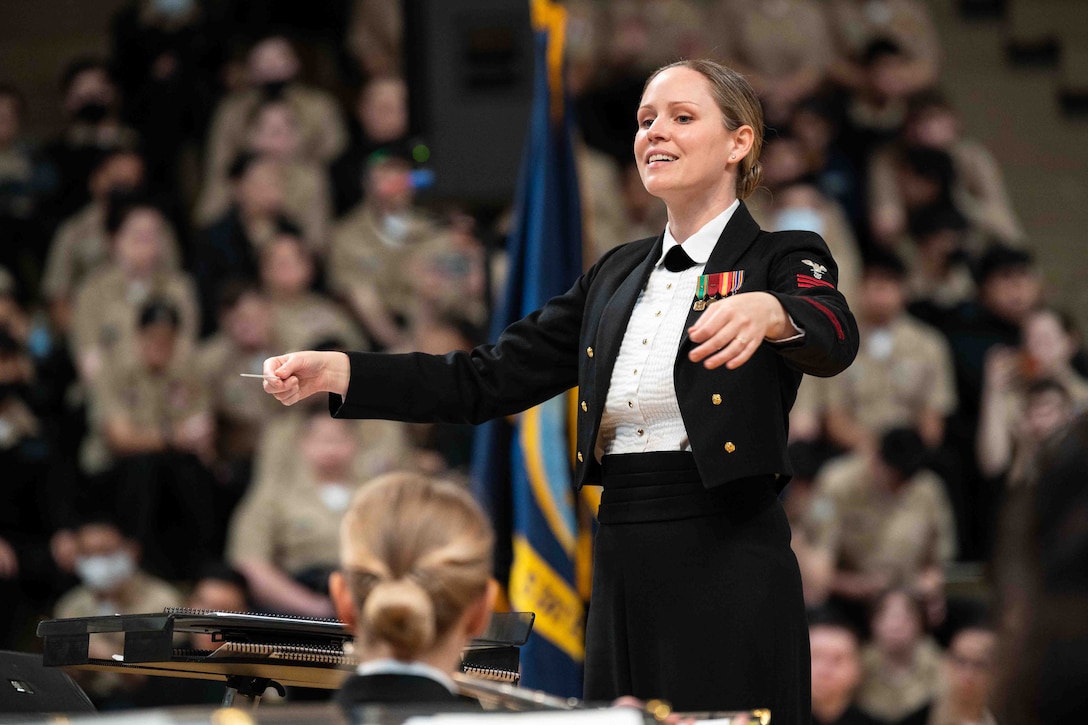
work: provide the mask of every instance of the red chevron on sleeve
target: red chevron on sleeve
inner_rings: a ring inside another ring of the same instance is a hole
[[[833,284],[825,280],[817,279],[811,275],[801,274],[796,274],[798,288],[808,288],[820,286],[834,289]]]

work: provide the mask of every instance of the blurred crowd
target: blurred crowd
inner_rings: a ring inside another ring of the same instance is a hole
[[[267,356],[294,349],[455,350],[481,343],[503,272],[504,214],[427,194],[425,130],[411,116],[403,58],[422,40],[405,31],[399,0],[318,4],[134,0],[113,18],[109,56],[75,58],[59,69],[58,135],[44,139],[25,126],[20,78],[0,77],[0,453],[5,472],[0,521],[0,648],[31,647],[36,618],[154,610],[174,605],[332,616],[326,576],[336,565],[336,525],[358,483],[386,470],[410,468],[464,480],[471,449],[471,427],[331,420],[323,399],[285,410],[242,373],[259,373]],[[1026,237],[991,152],[965,132],[954,101],[941,93],[941,44],[924,0],[568,0],[567,58],[579,129],[576,142],[584,213],[586,266],[614,245],[662,232],[665,207],[643,189],[631,153],[636,104],[649,71],[680,57],[712,57],[745,72],[763,99],[767,122],[763,186],[746,204],[764,228],[814,230],[826,239],[839,265],[839,285],[858,317],[863,343],[856,363],[837,379],[805,379],[790,423],[795,478],[784,494],[813,623],[813,692],[818,722],[983,722],[994,662],[994,629],[983,600],[946,595],[949,564],[989,558],[1003,499],[1037,479],[1036,452],[1088,404],[1088,359],[1069,315],[1049,305]],[[86,687],[103,704],[149,704],[145,684],[99,676]]]

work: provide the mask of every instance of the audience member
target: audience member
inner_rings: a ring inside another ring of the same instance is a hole
[[[831,594],[857,612],[873,602],[880,593],[890,586],[907,586],[918,592],[925,602],[928,624],[935,627],[945,616],[944,567],[956,554],[956,537],[952,512],[942,481],[924,466],[925,448],[918,434],[910,429],[892,429],[882,436],[877,452],[849,454],[825,464],[816,479],[817,498],[810,509],[819,554],[829,562],[817,570],[833,572],[828,586]]]
[[[856,703],[856,694],[861,681],[860,642],[856,628],[845,618],[826,608],[818,610],[811,610],[809,614],[809,626],[812,667],[811,695],[814,725],[881,725],[878,721],[859,709]]]
[[[920,208],[911,217],[909,224],[910,236],[916,248],[909,267],[907,282],[908,308],[912,315],[939,328],[958,307],[974,301],[977,291],[966,260],[965,235],[968,227],[966,219],[953,205],[939,204]]]
[[[223,562],[211,562],[203,566],[195,575],[191,590],[185,602],[185,608],[204,612],[246,613],[250,611],[248,586],[244,577],[236,570]],[[154,677],[150,680],[137,704],[142,707],[185,706],[208,706],[222,705],[225,684],[220,680]],[[174,645],[179,649],[189,649],[191,653],[206,656],[221,647],[225,641],[211,634],[191,632],[178,636],[182,641]]]
[[[50,215],[54,219],[63,219],[74,213],[89,201],[89,177],[102,151],[123,148],[133,149],[138,140],[136,133],[121,122],[120,115],[120,95],[105,61],[85,56],[71,61],[64,71],[61,81],[66,126],[61,135],[45,146],[42,151],[58,175],[58,184]]]
[[[400,345],[413,305],[411,284],[402,271],[413,248],[437,235],[438,228],[415,207],[409,159],[393,154],[378,152],[368,161],[365,200],[337,225],[333,233],[327,268],[329,290],[344,300],[370,336],[381,348]]]
[[[234,161],[228,171],[232,204],[220,218],[202,229],[196,238],[193,253],[193,269],[200,291],[204,334],[210,334],[216,327],[216,312],[223,285],[229,280],[242,279],[256,280],[259,275],[258,253],[283,227],[291,225],[285,215],[285,191],[281,165],[276,161],[242,153]]]
[[[913,716],[902,720],[902,725],[997,725],[990,707],[997,665],[997,635],[988,624],[977,622],[963,626],[955,633],[943,658],[942,671],[944,686],[934,701]],[[1044,720],[1040,722],[1056,722],[1069,720]]]
[[[989,150],[977,140],[964,137],[960,117],[946,98],[936,91],[918,93],[910,99],[906,121],[903,131],[903,140],[909,146],[941,150],[951,155],[956,170],[956,182],[953,188],[953,197],[958,208],[962,209],[974,229],[981,233],[970,240],[972,244],[970,250],[974,257],[983,250],[976,245],[987,236],[1011,245],[1024,242],[1024,232],[1013,210],[1000,169]]]
[[[903,83],[905,74],[910,73],[911,59],[900,43],[886,37],[877,37],[866,43],[849,72],[858,74],[856,79],[849,79],[849,83],[859,83],[853,93],[845,98],[844,127],[840,139],[851,164],[860,172],[866,172],[873,153],[896,139],[905,120],[907,99],[914,90]],[[843,3],[857,4],[857,0],[842,0]]]
[[[170,578],[188,577],[222,545],[217,540],[222,523],[214,482],[206,466],[212,461],[215,429],[206,390],[187,356],[178,354],[181,323],[178,311],[168,303],[153,299],[139,310],[134,354],[105,368],[94,390],[91,430],[83,450],[84,469],[90,474],[102,474],[97,484],[108,502],[133,519],[132,529],[141,543],[150,568]]]
[[[57,618],[85,617],[159,612],[168,607],[181,606],[181,594],[169,584],[145,572],[140,566],[141,548],[115,520],[107,516],[88,516],[75,530],[76,551],[75,570],[82,584],[68,592],[58,601],[53,614]],[[116,709],[132,705],[136,692],[146,684],[146,677],[121,674],[117,672],[84,672],[72,672],[73,676],[100,709]],[[124,653],[124,633],[98,633],[89,637],[89,658],[111,661],[114,655]]]
[[[903,60],[894,70],[889,69],[887,84],[894,85],[902,95],[932,87],[937,79],[941,56],[939,39],[927,6],[920,0],[831,0],[826,5],[833,34],[837,47],[837,58],[831,69],[832,78],[840,85],[850,90],[863,92],[870,81],[862,59],[874,40],[886,39],[902,49]]]
[[[1020,344],[1022,326],[1030,314],[1042,302],[1042,283],[1030,252],[1000,245],[992,245],[975,264],[975,278],[978,289],[978,298],[975,304],[961,306],[955,314],[944,320],[944,330],[950,344],[956,368],[960,417],[965,436],[973,446],[981,396],[986,355],[995,344],[1014,349]]]
[[[220,482],[225,485],[224,496],[238,499],[249,485],[256,448],[265,424],[278,410],[270,405],[259,385],[238,375],[242,372],[259,374],[264,359],[280,346],[272,337],[272,310],[268,298],[255,284],[238,281],[225,287],[219,308],[219,331],[200,345],[195,362],[210,396],[212,410],[216,420],[215,471]]]
[[[841,110],[836,107],[834,100],[826,95],[816,95],[801,101],[797,108],[790,125],[790,129],[804,150],[809,175],[813,177],[813,183],[824,195],[837,202],[855,227],[859,225],[863,211],[857,171],[841,147],[840,136],[842,123]]]
[[[871,622],[872,641],[862,649],[863,676],[858,695],[858,704],[865,711],[887,722],[899,722],[928,705],[938,693],[941,683],[941,651],[936,642],[926,634],[926,603],[909,589],[893,588],[881,594],[874,604]]]
[[[884,431],[903,426],[913,428],[930,448],[940,446],[944,436],[945,420],[956,408],[954,371],[947,344],[937,331],[910,317],[906,312],[905,266],[895,255],[874,251],[865,263],[857,309],[863,344],[853,365],[837,377],[818,383],[827,386],[827,434],[832,443],[848,450],[872,450]]]
[[[352,466],[359,447],[356,423],[328,418],[327,411],[316,409],[308,415],[301,437],[294,449],[303,464],[298,470],[299,475],[279,486],[257,486],[252,488],[234,514],[229,529],[228,558],[246,577],[256,602],[271,611],[309,616],[329,617],[333,614],[332,602],[328,598],[327,577],[337,564],[339,524],[360,481],[353,475]]]
[[[979,470],[985,476],[991,478],[1003,477],[1011,484],[1020,484],[1030,479],[1031,462],[1042,441],[1071,421],[1077,411],[1088,408],[1088,383],[1073,368],[1071,363],[1078,346],[1071,320],[1053,309],[1041,308],[1029,315],[1024,324],[1022,350],[994,346],[987,355],[977,442]]]
[[[309,245],[316,250],[323,250],[327,245],[328,229],[332,216],[331,199],[326,169],[323,163],[302,156],[302,138],[298,115],[293,107],[282,98],[263,100],[255,107],[247,121],[244,151],[277,162],[284,190],[283,205],[285,213],[299,224]],[[197,205],[198,221],[209,223],[223,214],[228,208],[232,199],[228,181],[229,169],[225,175],[206,180],[202,196]]]
[[[88,275],[76,290],[69,333],[69,348],[84,383],[93,385],[104,369],[133,356],[132,342],[140,307],[152,298],[168,300],[180,314],[179,345],[182,351],[188,350],[196,336],[198,321],[198,306],[194,287],[188,274],[168,268],[163,262],[169,225],[157,207],[142,198],[120,197],[111,201],[106,220],[106,229],[110,239],[110,260]]]
[[[481,327],[487,323],[488,304],[486,256],[482,242],[475,236],[475,220],[466,214],[452,214],[453,218],[447,227],[429,239],[420,242],[411,249],[402,273],[406,275],[413,305],[407,309],[409,325],[418,325],[421,318],[456,317]]]
[[[766,120],[771,125],[784,125],[791,119],[799,103],[816,92],[825,80],[833,58],[834,46],[825,10],[817,0],[719,0],[709,6],[710,35],[716,43],[713,54],[746,75],[763,101]]]
[[[339,107],[327,92],[302,83],[299,79],[301,67],[295,50],[285,37],[271,36],[259,40],[248,53],[246,70],[248,87],[234,92],[224,98],[216,109],[208,135],[205,183],[212,184],[223,177],[231,162],[245,148],[248,122],[262,101],[282,99],[291,106],[297,116],[301,159],[319,163],[328,163],[341,153],[347,141],[347,135]]]
[[[103,152],[91,173],[89,183],[91,202],[62,222],[50,243],[42,283],[42,296],[49,302],[51,322],[60,334],[68,334],[75,294],[85,280],[110,260],[110,233],[106,226],[111,203],[117,204],[121,198],[141,192],[144,185],[145,169],[141,156],[128,148]],[[162,264],[174,270],[180,265],[180,252],[173,228],[168,223],[163,229]]]
[[[955,207],[954,189],[958,182],[953,158],[944,150],[925,147],[894,147],[882,156],[879,151],[872,156],[868,173],[870,230],[874,240],[880,246],[898,251],[904,247],[903,241],[908,231],[911,218],[916,214],[933,207]]]
[[[347,148],[331,167],[335,215],[340,218],[363,200],[365,192],[363,186],[368,160],[375,151],[388,146],[404,148],[409,142],[408,88],[404,80],[396,76],[374,76],[360,89],[354,109],[352,139]]]
[[[365,347],[364,340],[353,320],[341,307],[324,295],[311,291],[315,278],[315,265],[312,254],[299,236],[288,229],[282,229],[269,242],[261,252],[261,283],[272,305],[274,339],[286,349],[308,349],[332,339],[352,350],[361,345]]]
[[[1027,251],[996,244],[990,247],[975,264],[974,273],[979,292],[975,303],[961,306],[942,321],[942,328],[950,344],[956,369],[959,408],[948,423],[948,443],[965,465],[963,480],[964,497],[957,507],[957,524],[960,530],[964,556],[974,558],[986,558],[992,538],[997,508],[996,488],[982,479],[976,458],[976,451],[987,355],[994,346],[1016,348],[1020,345],[1022,324],[1042,300],[1042,282],[1031,255]]]
[[[223,562],[208,562],[196,574],[192,588],[186,602],[187,607],[196,610],[214,612],[243,613],[250,611],[250,593],[246,579],[241,573]],[[221,646],[222,640],[216,641],[211,633],[190,633],[189,638],[192,648],[201,651],[214,651]]]

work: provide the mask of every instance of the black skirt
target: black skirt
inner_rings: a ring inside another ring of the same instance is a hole
[[[596,538],[592,595],[587,624],[585,700],[607,701],[623,695],[667,700],[678,712],[771,709],[774,724],[807,725],[810,721],[810,654],[799,568],[790,546],[790,527],[777,498],[773,477],[747,479],[709,490],[703,488],[691,453],[667,452],[608,456],[602,460],[604,489]]]

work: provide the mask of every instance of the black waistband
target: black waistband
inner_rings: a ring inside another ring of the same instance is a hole
[[[773,475],[742,479],[710,489],[704,487],[691,452],[677,452],[607,455],[602,459],[602,481],[604,488],[598,519],[603,524],[674,520],[726,514],[730,519],[747,519],[776,502]]]

